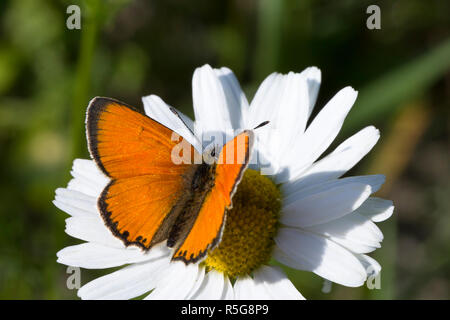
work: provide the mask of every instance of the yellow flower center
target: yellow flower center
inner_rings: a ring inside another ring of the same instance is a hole
[[[233,208],[228,212],[222,238],[217,248],[210,252],[203,263],[208,270],[212,268],[233,278],[237,276],[249,274],[260,266],[269,262],[274,244],[274,239],[278,226],[279,215],[281,207],[281,194],[274,182],[269,178],[252,169],[247,169],[233,197]]]

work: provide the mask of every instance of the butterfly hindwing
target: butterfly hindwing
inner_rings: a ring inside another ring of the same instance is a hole
[[[177,200],[181,195],[184,188],[182,179],[168,179],[164,176],[152,175],[142,175],[134,177],[112,180],[104,190],[99,198],[98,205],[104,220],[111,231],[127,245],[133,244],[148,249],[159,242],[165,240],[155,241],[155,236],[163,225],[163,222],[176,206]]]

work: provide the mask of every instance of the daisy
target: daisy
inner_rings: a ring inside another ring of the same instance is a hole
[[[300,73],[272,74],[265,78],[250,105],[233,73],[228,68],[214,69],[206,65],[195,71],[192,82],[195,122],[180,112],[178,117],[159,97],[152,95],[142,98],[146,114],[182,136],[198,149],[202,149],[202,137],[213,132],[222,132],[229,138],[243,129],[253,128],[265,121],[270,121],[268,126],[255,130],[255,143],[251,162],[233,198],[233,208],[228,214],[221,242],[199,263],[187,265],[180,261],[171,262],[173,251],[162,244],[146,252],[134,246],[125,247],[122,241],[114,236],[104,224],[96,205],[98,196],[109,181],[92,160],[75,159],[71,173],[73,177],[66,188],[57,189],[54,204],[71,216],[66,221],[66,234],[86,242],[65,248],[57,253],[58,262],[70,266],[92,269],[121,268],[86,284],[77,292],[82,299],[129,299],[145,295],[145,299],[305,299],[281,269],[270,263],[274,260],[295,269],[311,271],[328,281],[351,287],[363,286],[368,275],[380,273],[381,266],[367,254],[380,247],[383,235],[374,222],[381,222],[390,217],[393,211],[393,202],[370,196],[384,184],[384,175],[341,177],[367,154],[379,139],[379,130],[369,125],[346,140],[325,157],[319,158],[330,145],[340,130],[346,116],[356,99],[358,93],[349,86],[338,92],[307,125],[317,97],[321,79],[320,70],[312,66]]]

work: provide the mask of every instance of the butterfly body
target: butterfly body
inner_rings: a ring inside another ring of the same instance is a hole
[[[224,145],[219,154],[215,148],[202,156],[209,159],[232,158],[228,164],[217,161],[196,163],[175,163],[172,158],[174,149],[180,141],[173,140],[173,131],[130,106],[111,98],[94,98],[89,104],[86,121],[87,135],[90,154],[103,173],[109,177],[110,181],[101,194],[97,203],[100,213],[106,225],[115,236],[122,240],[126,246],[135,245],[146,251],[163,242],[174,251],[172,259],[192,263],[203,259],[208,251],[217,245],[223,231],[227,212],[232,206],[231,199],[249,161],[253,140],[253,133],[246,130]],[[204,158],[189,144],[182,140],[187,145],[193,159]],[[174,108],[170,110],[181,118]]]

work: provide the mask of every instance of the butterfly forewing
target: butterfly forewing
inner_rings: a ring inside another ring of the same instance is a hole
[[[189,164],[174,165],[171,156],[172,149],[180,142],[172,139],[173,131],[139,112],[134,108],[123,103],[109,98],[94,98],[88,107],[87,120],[87,131],[89,150],[95,161],[105,174],[113,178],[124,178],[147,174],[155,174],[180,175],[188,168]],[[192,155],[196,152],[192,147]]]
[[[122,239],[126,245],[134,244],[147,249],[156,243],[152,239],[160,228],[168,215],[170,215],[184,191],[190,185],[190,177],[196,167],[189,164],[174,164],[171,157],[171,152],[178,141],[173,141],[171,130],[150,118],[138,112],[132,107],[118,101],[107,98],[95,98],[89,105],[87,113],[87,132],[89,148],[92,157],[100,168],[111,180],[98,199],[98,206],[105,223],[116,236]],[[191,150],[193,155],[197,151]]]

